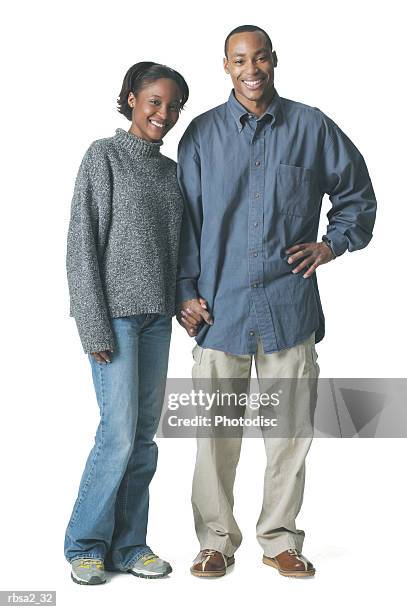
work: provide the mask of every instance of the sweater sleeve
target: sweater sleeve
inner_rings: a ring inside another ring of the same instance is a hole
[[[71,211],[67,242],[66,267],[70,298],[70,316],[74,317],[85,354],[105,350],[114,350],[115,342],[109,316],[100,273],[100,262],[106,243],[111,216],[111,173],[108,161],[97,143],[93,143],[84,156],[77,175],[71,206]]]

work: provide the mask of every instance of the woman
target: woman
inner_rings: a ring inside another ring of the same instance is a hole
[[[114,136],[93,142],[84,156],[76,181],[68,233],[67,272],[70,295],[70,316],[75,317],[83,349],[88,356],[101,417],[93,448],[88,458],[80,484],[78,495],[65,536],[65,557],[71,564],[71,578],[80,585],[105,583],[105,569],[129,572],[139,577],[160,578],[172,572],[170,564],[156,556],[146,544],[149,494],[148,487],[156,469],[157,447],[153,440],[159,421],[165,388],[172,319],[174,313],[176,269],[182,208],[182,200],[176,177],[176,163],[159,153],[162,139],[175,124],[189,94],[187,84],[181,75],[168,67],[150,62],[141,62],[131,67],[125,76],[117,109],[131,121],[129,132],[118,128]]]

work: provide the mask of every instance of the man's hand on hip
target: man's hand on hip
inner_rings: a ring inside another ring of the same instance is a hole
[[[294,273],[301,272],[304,268],[308,268],[303,276],[305,279],[311,276],[319,265],[327,263],[335,258],[333,253],[328,245],[322,241],[323,242],[307,243],[303,243],[293,246],[286,250],[286,254],[290,255],[287,261],[290,264],[295,263],[301,259],[304,260],[291,271]]]
[[[181,326],[185,328],[189,336],[193,337],[197,334],[199,326],[204,322],[212,326],[213,321],[211,316],[207,309],[207,302],[202,298],[195,298],[181,302],[177,307],[177,319]]]

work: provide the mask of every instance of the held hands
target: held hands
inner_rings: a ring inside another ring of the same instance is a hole
[[[109,351],[105,351],[95,352],[91,353],[92,357],[99,363],[103,364],[110,363],[111,361],[111,356],[108,354],[113,352],[114,351],[110,350]]]
[[[184,301],[180,303],[177,309],[177,319],[180,325],[187,331],[188,335],[192,337],[197,335],[198,327],[204,322],[212,326],[213,321],[211,316],[207,309],[207,303],[202,297]]]
[[[190,337],[197,336],[199,326],[204,322],[212,326],[213,321],[211,316],[207,309],[207,301],[200,297],[181,302],[177,309],[177,319],[180,324],[187,332]],[[109,350],[91,353],[92,356],[98,363],[105,364],[111,363],[113,350]]]
[[[311,276],[319,265],[327,263],[335,258],[329,246],[324,242],[317,242],[315,243],[303,243],[293,246],[286,250],[286,253],[290,256],[287,261],[290,264],[295,263],[302,259],[301,263],[292,270],[293,273],[301,272],[304,268],[308,268],[302,278],[307,278]]]

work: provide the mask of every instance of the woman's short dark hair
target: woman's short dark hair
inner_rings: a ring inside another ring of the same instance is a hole
[[[132,110],[128,103],[128,98],[130,91],[135,95],[146,85],[162,78],[172,79],[178,86],[181,94],[180,107],[182,110],[189,97],[189,89],[187,83],[180,73],[167,66],[153,62],[139,62],[130,67],[124,78],[122,87],[117,101],[118,105],[118,111],[125,116],[128,120],[132,121]]]

